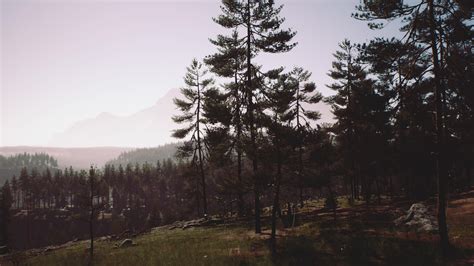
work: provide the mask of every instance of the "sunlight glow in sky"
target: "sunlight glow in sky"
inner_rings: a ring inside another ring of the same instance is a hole
[[[121,115],[127,115],[151,106],[170,89],[182,86],[185,69],[193,57],[200,59],[216,51],[208,40],[223,30],[210,19],[220,13],[219,1],[156,1],[74,0],[0,0],[1,31],[0,110],[0,146],[25,145],[45,146],[55,133],[62,132],[78,121],[94,117],[103,112]],[[268,66],[301,66],[313,72],[313,80],[325,96],[331,92],[323,85],[332,83],[326,74],[331,67],[332,54],[337,48],[337,44],[346,37],[357,43],[367,41],[376,36],[391,36],[395,34],[399,25],[391,25],[383,31],[371,31],[364,22],[356,21],[350,17],[358,0],[291,0],[275,1],[286,5],[281,13],[286,19],[284,26],[299,31],[295,39],[300,43],[292,52],[281,55],[263,56],[260,62]]]

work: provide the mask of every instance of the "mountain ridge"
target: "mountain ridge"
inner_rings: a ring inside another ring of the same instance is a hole
[[[173,103],[173,99],[181,97],[180,89],[175,88],[169,90],[166,94],[156,101],[154,105],[142,109],[134,113],[121,116],[105,112],[100,113],[95,117],[79,121],[75,123],[63,132],[54,135],[48,145],[54,147],[99,147],[97,146],[147,148],[174,142],[178,141],[171,136],[173,130],[179,127],[172,121],[172,117],[179,112]],[[306,110],[316,110],[321,112],[321,118],[317,123],[323,123],[333,122],[333,117],[329,105],[325,103],[319,103],[315,105],[303,105]],[[314,127],[316,123],[311,123]]]
[[[176,113],[172,98],[179,97],[179,89],[171,89],[153,105],[142,109],[134,113],[128,115],[120,116],[106,112],[102,112],[95,117],[79,121],[75,123],[63,132],[54,135],[47,146],[63,147],[74,146],[74,147],[119,146],[123,146],[139,148],[152,147],[176,141],[171,136],[172,131],[176,126],[170,118]]]

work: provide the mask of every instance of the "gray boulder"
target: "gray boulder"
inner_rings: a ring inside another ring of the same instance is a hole
[[[401,226],[405,227],[410,230],[413,230],[417,232],[436,232],[438,229],[438,225],[436,219],[432,214],[427,206],[422,203],[415,203],[409,209],[406,214],[396,219],[394,222],[396,226]]]

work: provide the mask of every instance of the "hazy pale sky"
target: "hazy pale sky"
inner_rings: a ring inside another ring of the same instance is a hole
[[[127,115],[151,106],[170,89],[182,86],[185,69],[193,57],[200,59],[216,51],[208,40],[223,30],[210,19],[220,13],[218,0],[171,1],[159,0],[134,1],[96,0],[0,0],[1,45],[0,94],[0,146],[25,145],[46,145],[53,135],[63,131],[78,121],[95,117],[103,111],[118,115]],[[283,27],[290,27],[298,32],[295,40],[300,43],[291,53],[265,56],[259,61],[268,66],[304,67],[313,73],[313,79],[324,94],[331,93],[324,85],[330,83],[327,73],[331,66],[333,52],[338,48],[337,44],[345,38],[358,42],[368,41],[376,36],[391,36],[396,34],[398,25],[391,25],[382,31],[372,31],[362,22],[351,19],[351,14],[359,0],[275,0],[277,4],[285,4],[282,14],[286,19]]]

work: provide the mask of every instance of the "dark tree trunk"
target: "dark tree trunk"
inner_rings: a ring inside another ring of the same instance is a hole
[[[389,177],[389,188],[390,198],[393,199],[393,180],[392,180],[393,178],[391,174]]]
[[[450,246],[449,241],[446,218],[447,185],[447,172],[445,160],[445,143],[442,115],[443,108],[442,105],[442,92],[441,77],[436,37],[436,24],[434,14],[434,5],[433,0],[428,0],[430,32],[433,67],[435,87],[435,102],[436,124],[436,131],[437,143],[436,147],[437,153],[436,162],[438,186],[438,197],[437,204],[439,232],[440,242],[442,250],[445,255],[447,254]]]
[[[371,181],[369,177],[370,176],[364,176],[363,181],[362,179],[363,190],[363,194],[366,202],[366,206],[368,207],[370,203],[371,191],[370,189],[371,185]]]
[[[244,210],[244,206],[243,191],[242,185],[243,187],[242,180],[242,155],[241,151],[238,151],[237,157],[238,167],[238,204],[237,202],[238,208],[238,216],[241,217],[243,216]]]
[[[200,196],[200,191],[199,186],[200,188],[199,182],[199,178],[196,177],[196,201],[197,213],[197,217],[201,217]],[[179,206],[179,200],[177,196],[177,202],[176,206]]]
[[[276,255],[276,221],[277,211],[279,207],[280,188],[281,178],[282,173],[281,172],[282,165],[281,158],[281,154],[278,142],[277,145],[277,173],[275,185],[275,191],[273,204],[272,211],[272,215],[271,222],[272,220],[271,229],[271,247],[272,255]]]
[[[355,198],[355,188],[354,179],[354,175],[355,174],[351,173],[350,180],[350,185],[351,195],[350,199],[352,203],[353,202]]]
[[[94,208],[93,204],[94,192],[94,177],[92,173],[93,170],[91,168],[90,179],[90,217],[89,224],[90,242],[90,246],[89,250],[90,254],[90,263],[88,264],[92,265],[93,263],[94,243],[93,221],[94,219]]]
[[[246,38],[247,50],[247,85],[248,109],[249,121],[251,140],[251,157],[253,170],[254,186],[255,213],[255,233],[261,233],[260,208],[260,196],[258,180],[258,169],[256,151],[257,153],[256,144],[256,137],[254,115],[254,110],[252,81],[251,58],[252,54],[251,47],[251,26],[251,19],[250,0],[247,0],[247,34]]]
[[[355,138],[355,130],[353,125],[353,121],[350,121],[348,130],[350,135],[348,135],[350,146],[349,151],[350,153],[349,158],[351,166],[351,201],[353,202],[356,197],[358,200],[358,188],[356,171],[355,154],[354,144]],[[352,112],[353,105],[352,102],[352,80],[351,76],[352,64],[352,60],[350,47],[348,53],[349,59],[348,57],[347,71],[348,75],[347,76],[347,111]]]
[[[337,219],[337,209],[336,211],[337,207],[337,200],[332,189],[331,185],[328,185],[328,187],[330,198],[334,200],[334,206],[332,206],[333,216],[334,221],[338,220]]]
[[[203,213],[206,218],[208,213],[207,208],[207,202],[206,185],[204,169],[203,154],[203,150],[201,137],[200,132],[200,126],[201,100],[202,100],[201,93],[201,89],[199,83],[199,73],[196,78],[197,78],[198,99],[197,100],[197,113],[196,124],[198,152],[199,168],[200,172],[201,182],[203,197]]]
[[[360,199],[359,196],[360,187],[358,186],[360,186],[359,181],[360,181],[359,179],[360,177],[357,173],[355,177],[354,176],[355,183],[354,187],[355,191],[355,197],[358,201]]]
[[[304,205],[303,192],[303,154],[302,143],[300,142],[298,145],[298,176],[298,180],[299,198],[300,206],[302,209]],[[296,98],[296,121],[297,133],[301,133],[300,113],[300,90],[299,85],[296,92],[297,93]],[[299,136],[300,140],[299,141],[302,141],[302,137],[301,135]]]
[[[471,173],[473,173],[471,163],[467,163],[469,164],[465,167],[467,168],[466,171],[467,176],[468,180],[467,185],[468,185],[468,189],[472,186],[474,185],[474,175]]]
[[[200,172],[201,182],[203,197],[203,213],[206,217],[208,213],[207,208],[207,202],[206,187],[206,183],[205,178],[203,157],[202,150],[201,139],[199,130],[199,126],[198,127],[197,131],[198,139],[198,150],[199,168]],[[197,124],[199,125],[199,110],[198,109],[198,113],[197,117],[198,121]],[[200,106],[200,103],[198,103],[198,106]]]
[[[241,100],[238,89],[237,89],[234,96],[237,102],[236,111],[236,122],[237,124],[236,129],[237,139],[236,137],[237,155],[237,166],[238,188],[238,203],[237,201],[238,209],[238,216],[241,217],[243,216],[244,208],[242,176],[242,150],[241,135],[242,131],[241,116]],[[238,77],[236,72],[234,76],[236,86],[238,83]]]
[[[375,175],[374,179],[375,179],[376,190],[377,196],[377,200],[378,204],[381,204],[381,191],[379,182],[377,177]]]

